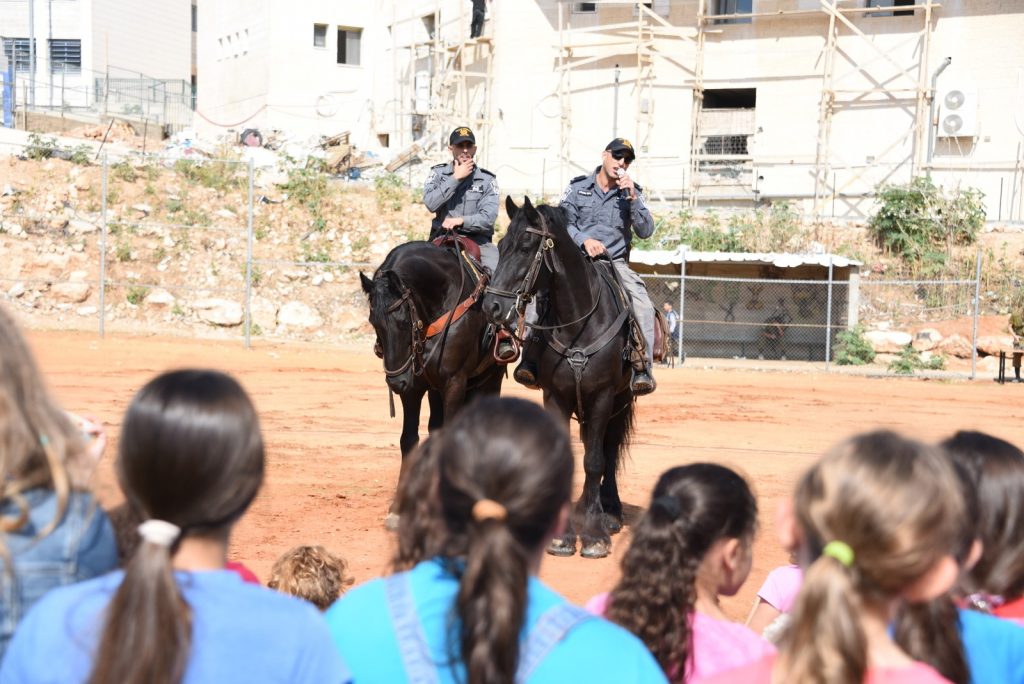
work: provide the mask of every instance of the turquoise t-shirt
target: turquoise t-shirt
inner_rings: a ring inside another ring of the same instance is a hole
[[[1024,628],[1012,622],[993,616],[970,610],[960,610],[960,633],[971,674],[971,684],[1024,684]]]
[[[310,604],[256,585],[246,584],[234,571],[176,572],[177,581],[192,612],[192,638],[184,684],[241,682],[275,684],[345,684],[352,679],[338,655],[321,614]],[[123,572],[119,571],[50,592],[30,610],[16,631],[0,669],[0,684],[64,684],[85,681],[93,668],[92,655],[100,636],[104,610],[123,578]]]
[[[595,617],[576,625],[548,654],[530,677],[531,684],[564,684],[568,681],[666,682],[663,673],[644,644],[629,632],[603,619]],[[334,642],[357,684],[381,682],[399,683],[408,681],[399,653],[399,648],[386,599],[384,579],[376,579],[351,590],[325,613]],[[419,563],[409,574],[412,598],[433,663],[446,663],[436,669],[439,682],[462,682],[465,678],[461,663],[451,668],[447,639],[450,613],[458,590],[458,580],[446,570],[442,561],[436,559]],[[564,604],[566,600],[532,576],[528,586],[528,602],[523,634],[528,634],[541,615],[554,606]]]

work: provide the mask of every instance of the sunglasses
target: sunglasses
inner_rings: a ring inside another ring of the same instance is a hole
[[[617,161],[625,159],[627,164],[633,162],[633,157],[626,152],[620,150],[611,152],[611,156]]]

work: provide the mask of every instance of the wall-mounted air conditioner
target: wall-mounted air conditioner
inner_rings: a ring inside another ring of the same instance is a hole
[[[938,125],[936,133],[938,138],[974,137],[978,136],[978,99],[976,90],[959,87],[951,87],[940,93],[938,103]]]

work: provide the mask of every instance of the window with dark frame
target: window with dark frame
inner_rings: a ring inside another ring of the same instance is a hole
[[[734,14],[748,14],[753,12],[753,0],[716,0],[709,4],[713,14],[721,15]],[[734,24],[751,23],[751,17],[740,17],[735,19],[727,18],[723,18],[714,20],[714,24]]]
[[[573,13],[596,13],[597,9],[597,4],[593,2],[578,2],[573,4]]]
[[[361,64],[361,39],[362,29],[354,28],[348,28],[338,27],[337,32],[338,43],[337,52],[337,63],[346,65],[357,66]]]
[[[49,46],[50,73],[57,74],[81,74],[81,40],[50,39]]]
[[[13,64],[16,72],[25,73],[32,71],[30,43],[30,38],[3,38],[3,47],[4,53],[9,64]]]
[[[705,136],[699,150],[702,155],[730,157],[749,156],[749,139],[753,131],[748,126],[753,120],[749,117],[743,117],[748,120],[745,124],[742,118],[733,122],[735,132],[726,131]],[[702,107],[702,118],[706,119],[710,116],[719,117],[714,112],[721,110],[756,110],[756,88],[728,88],[726,89],[705,89]],[[701,162],[701,170],[708,170],[736,165],[736,160],[705,160]]]
[[[327,24],[314,24],[313,31],[313,46],[319,48],[325,48],[326,46]]]
[[[914,16],[914,9],[904,10],[897,10],[891,8],[904,7],[912,7],[916,4],[916,0],[866,0],[865,7],[870,8],[877,8],[888,11],[871,12],[866,15],[872,17]]]

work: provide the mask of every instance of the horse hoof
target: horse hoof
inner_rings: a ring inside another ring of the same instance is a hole
[[[614,515],[606,513],[604,516],[604,523],[606,528],[612,535],[620,532],[622,528],[622,523],[621,519]]]
[[[569,557],[575,555],[575,542],[569,544],[561,539],[554,539],[549,544],[546,550],[547,553],[554,556],[563,557]]]
[[[400,516],[395,513],[389,513],[386,518],[384,524],[386,530],[393,532],[398,530],[400,520]]]
[[[607,557],[610,552],[610,544],[607,542],[596,542],[584,545],[581,550],[581,556],[590,559],[595,559]]]

